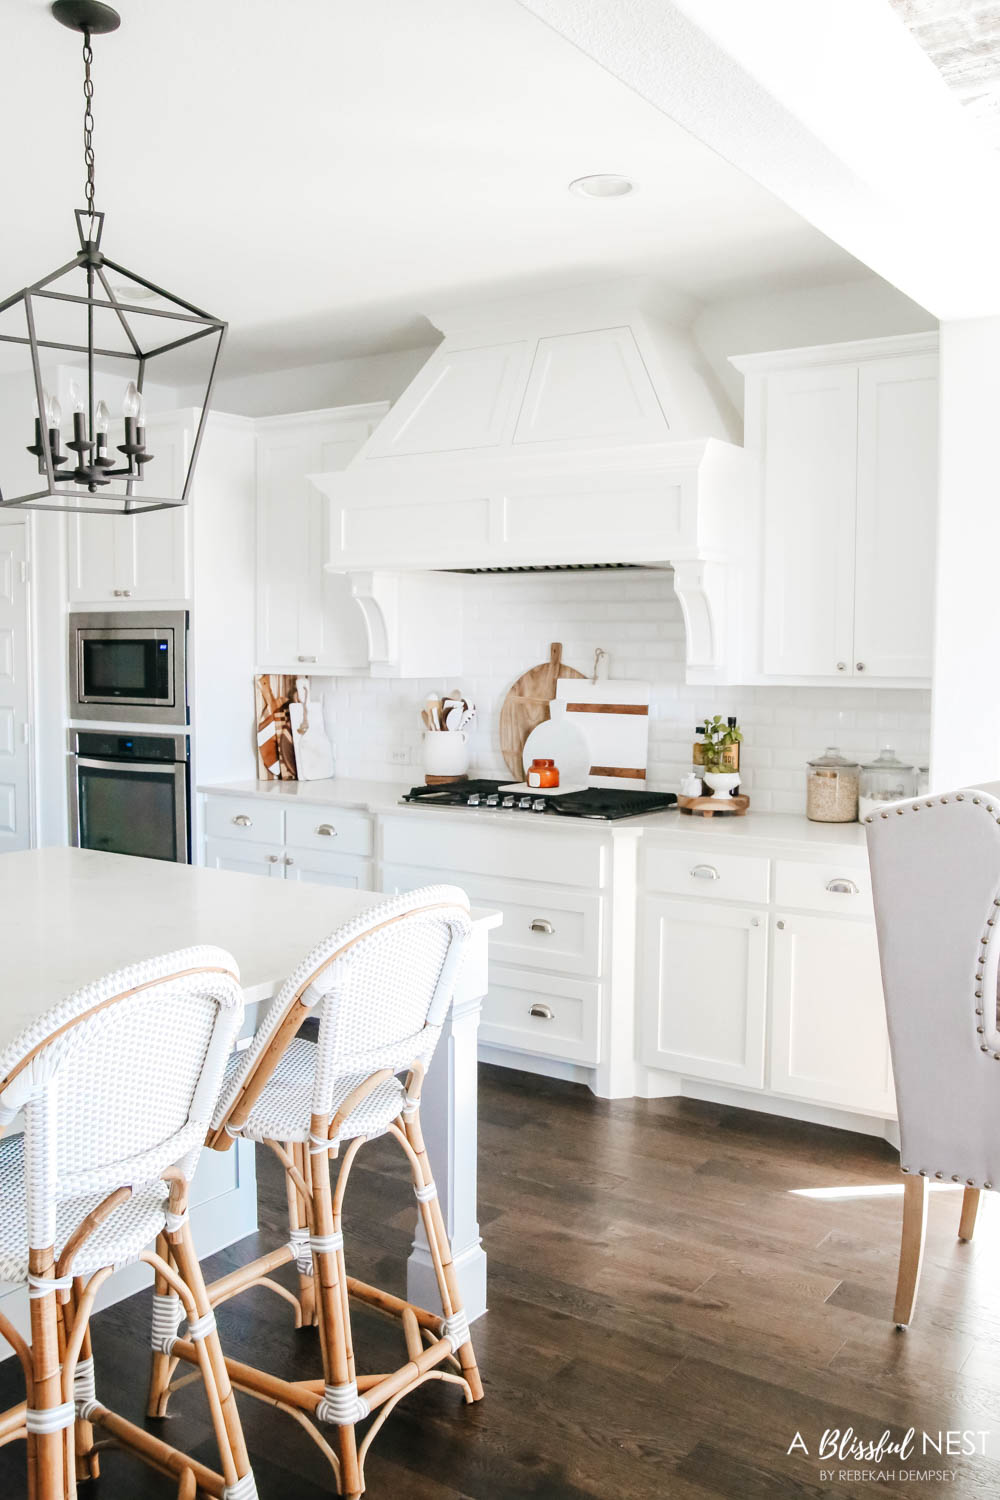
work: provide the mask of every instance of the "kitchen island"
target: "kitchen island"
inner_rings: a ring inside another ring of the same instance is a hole
[[[269,1001],[301,958],[339,925],[383,899],[378,893],[269,882],[214,870],[70,848],[14,852],[0,857],[0,936],[5,962],[5,983],[0,1009],[0,1048],[9,1044],[27,1024],[81,986],[131,962],[207,942],[229,950],[238,961],[247,1004],[243,1035],[252,1035]],[[486,990],[487,931],[501,922],[499,913],[475,910],[472,943],[424,1093],[423,1126],[470,1318],[485,1311],[485,1262],[476,1220],[476,1037],[481,1000]],[[192,1218],[197,1248],[203,1257],[254,1232],[257,1215],[253,1146],[239,1141],[229,1152],[204,1152],[192,1189]],[[408,1297],[421,1305],[437,1308],[436,1285],[427,1249],[418,1233],[408,1265]],[[149,1280],[145,1267],[132,1267],[109,1282],[107,1301],[121,1299]],[[21,1289],[0,1287],[0,1309],[21,1328],[26,1327],[27,1298]]]

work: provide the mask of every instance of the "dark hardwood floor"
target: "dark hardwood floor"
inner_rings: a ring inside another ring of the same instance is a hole
[[[474,1329],[487,1399],[466,1409],[457,1390],[432,1382],[401,1403],[375,1442],[367,1467],[371,1500],[652,1500],[764,1500],[868,1495],[982,1500],[1000,1495],[1000,1204],[989,1194],[974,1244],[958,1243],[959,1191],[933,1192],[927,1256],[916,1322],[904,1335],[890,1324],[901,1208],[895,1152],[874,1139],[687,1100],[598,1102],[584,1089],[484,1066],[481,1072],[481,1220],[490,1259],[490,1312]],[[399,1150],[384,1140],[365,1147],[352,1178],[346,1226],[349,1264],[356,1275],[402,1293],[414,1211]],[[259,1402],[240,1400],[262,1500],[315,1500],[329,1493],[328,1472],[313,1445],[291,1420]],[[319,1374],[315,1333],[294,1333],[283,1301],[258,1290],[219,1310],[226,1350],[287,1374]],[[148,1293],[99,1314],[94,1327],[99,1395],[141,1420],[147,1367]],[[283,1237],[283,1190],[271,1153],[260,1152],[261,1232],[207,1264],[214,1276]],[[914,1452],[873,1462],[818,1458],[823,1430],[852,1428],[864,1440],[900,1439],[916,1428]],[[95,1496],[171,1498],[174,1487],[122,1454],[110,1453]],[[170,1440],[215,1463],[200,1389],[190,1385],[171,1400]],[[388,1369],[403,1358],[394,1327],[362,1310],[355,1321],[361,1368]],[[922,1436],[952,1429],[986,1433],[987,1455],[946,1458],[920,1452]],[[0,1448],[0,1497],[23,1495],[23,1446]],[[0,1408],[21,1398],[15,1361],[0,1364]],[[952,1480],[903,1477],[954,1469]],[[786,1452],[799,1432],[810,1453]]]

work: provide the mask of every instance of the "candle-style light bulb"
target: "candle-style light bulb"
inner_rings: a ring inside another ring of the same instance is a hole
[[[69,399],[74,412],[81,414],[85,412],[86,406],[84,398],[79,386],[76,380],[71,380],[69,384]]]
[[[109,409],[105,401],[101,400],[97,405],[95,415],[95,429],[98,434],[107,435],[110,425],[110,414]]]
[[[126,389],[122,410],[125,418],[134,420],[140,416],[142,405],[142,399],[135,383],[130,381]]]
[[[62,407],[57,397],[51,397],[48,402],[47,406],[48,418],[48,425],[50,429],[56,429],[60,428],[62,421]]]

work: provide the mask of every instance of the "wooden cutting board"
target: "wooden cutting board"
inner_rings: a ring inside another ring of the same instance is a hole
[[[500,741],[503,758],[513,778],[519,782],[525,777],[522,752],[526,740],[531,731],[550,717],[550,704],[556,694],[556,684],[560,678],[584,679],[584,674],[562,663],[562,643],[551,643],[549,660],[523,673],[512,686],[503,703],[500,716]]]

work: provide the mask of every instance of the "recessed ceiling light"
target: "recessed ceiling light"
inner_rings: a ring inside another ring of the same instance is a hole
[[[578,195],[593,198],[618,198],[633,192],[636,186],[629,178],[615,174],[595,174],[578,178],[569,184],[570,191]]]

